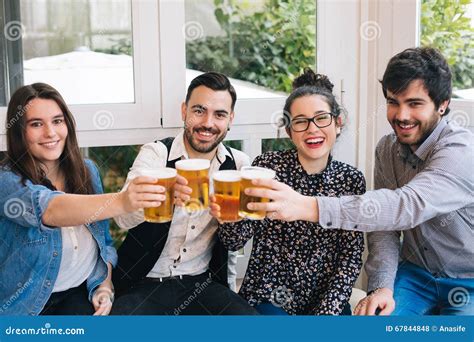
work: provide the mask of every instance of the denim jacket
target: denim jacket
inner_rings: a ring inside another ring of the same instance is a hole
[[[37,185],[28,180],[24,186],[21,182],[21,177],[4,166],[0,171],[0,315],[37,315],[41,312],[51,295],[59,270],[62,254],[62,238],[60,229],[46,226],[42,222],[42,216],[50,200],[63,192],[53,191],[42,185]],[[107,275],[107,262],[115,266],[117,261],[117,254],[109,230],[109,220],[103,220],[86,225],[97,243],[100,255],[94,269],[87,280],[87,287],[90,301],[94,291],[105,279]],[[103,193],[100,176],[97,168],[91,160],[85,160],[87,166],[90,171],[94,189],[96,193]]]

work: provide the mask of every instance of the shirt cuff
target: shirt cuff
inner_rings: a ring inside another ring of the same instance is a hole
[[[378,273],[370,276],[368,280],[368,285],[367,292],[370,292],[375,290],[379,288],[387,288],[393,291],[395,278],[392,274],[389,274],[385,272],[381,273]]]
[[[324,228],[336,228],[336,229],[341,227],[341,210],[340,199],[335,197],[316,197],[318,203],[319,219],[319,224]]]

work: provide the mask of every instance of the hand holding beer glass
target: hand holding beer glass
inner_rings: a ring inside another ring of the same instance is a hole
[[[160,168],[158,169],[141,169],[137,171],[138,175],[150,177],[156,179],[156,182],[149,184],[155,185],[159,185],[165,188],[165,199],[160,206],[147,208],[144,208],[145,221],[149,222],[158,223],[168,222],[172,220],[173,214],[173,202],[174,200],[173,189],[176,179],[177,170],[170,168]]]
[[[185,204],[185,209],[190,213],[202,210],[208,208],[209,204],[209,175],[210,161],[205,159],[184,159],[176,162],[175,166],[178,174],[186,179],[187,185],[192,191],[191,193],[183,191],[183,195],[184,195],[186,199]],[[176,188],[183,188],[185,184],[181,184]],[[182,197],[180,193],[178,197]]]
[[[211,201],[211,214],[217,218],[221,222],[236,222],[241,220],[239,214],[241,177],[240,172],[235,170],[222,170],[214,173],[212,177],[213,178],[214,194]]]
[[[269,169],[261,167],[253,166],[246,166],[241,168],[241,191],[240,206],[239,215],[244,218],[255,220],[261,220],[265,218],[266,212],[262,210],[253,210],[249,209],[247,205],[250,203],[266,203],[270,201],[269,199],[264,197],[260,197],[250,196],[245,193],[247,189],[260,189],[263,187],[258,187],[252,184],[252,181],[260,179],[269,180],[274,179],[276,174],[274,170]]]

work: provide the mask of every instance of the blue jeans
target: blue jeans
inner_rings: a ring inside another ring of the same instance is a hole
[[[399,266],[395,281],[394,292],[394,296],[396,307],[391,315],[474,315],[474,279],[467,279],[445,278],[436,277],[424,269],[411,263],[404,261]]]

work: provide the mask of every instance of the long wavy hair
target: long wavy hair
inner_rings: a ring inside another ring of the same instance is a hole
[[[76,125],[73,117],[64,100],[57,90],[47,84],[41,83],[34,83],[34,84],[23,86],[16,91],[12,96],[8,106],[6,123],[7,143],[7,152],[2,164],[21,176],[23,184],[28,180],[35,184],[43,185],[51,189],[56,189],[46,175],[44,165],[32,155],[28,148],[26,141],[26,114],[32,100],[37,99],[45,99],[55,101],[63,113],[68,132],[65,144],[64,150],[60,156],[59,166],[65,177],[65,189],[67,193],[82,194],[93,194],[94,192],[90,173],[81,155],[77,140],[75,128]]]

